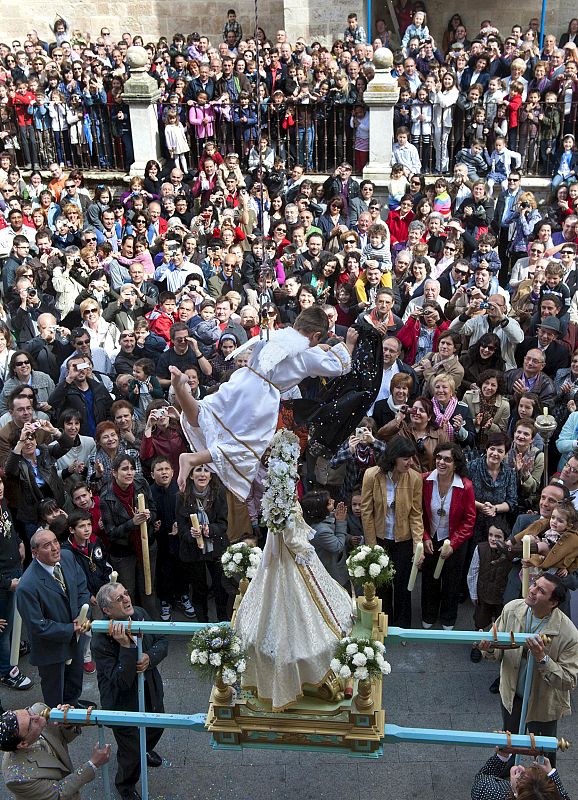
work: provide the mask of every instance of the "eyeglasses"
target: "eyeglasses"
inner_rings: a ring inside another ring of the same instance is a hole
[[[25,361],[16,362],[15,361],[14,366],[19,367],[17,366],[29,365],[31,361],[27,360],[23,360]]]
[[[561,255],[575,256],[574,252],[570,251],[561,251]],[[533,250],[532,252],[534,252]]]
[[[83,240],[87,243],[95,242],[97,241],[96,237],[85,237],[85,240]]]
[[[453,457],[449,456],[444,456],[440,454],[439,453],[436,457],[436,461],[439,461],[445,463],[453,463]]]
[[[561,471],[565,471],[574,474],[578,474],[578,468],[569,466],[569,465],[570,464],[566,463]]]
[[[449,251],[451,252],[455,252],[456,250],[456,248],[452,246],[446,245],[445,244],[444,249]]]
[[[539,248],[531,248],[530,252],[534,254],[539,254],[543,252],[543,250]]]
[[[508,178],[508,182],[517,182],[521,179],[517,178],[510,178],[512,177]]]
[[[66,184],[65,188],[68,189],[72,189],[76,188],[76,184],[74,183],[70,184]]]
[[[495,352],[496,350],[495,346],[491,345],[483,344],[485,345],[480,345],[480,349],[482,349],[487,350],[491,352]]]
[[[93,313],[98,313],[98,309],[96,308],[85,309],[84,315],[87,315]]]

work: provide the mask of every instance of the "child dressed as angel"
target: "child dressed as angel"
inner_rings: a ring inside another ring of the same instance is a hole
[[[173,366],[169,367],[172,386],[182,410],[181,419],[182,428],[194,452],[180,456],[178,483],[181,491],[193,466],[205,464],[218,475],[226,487],[241,500],[245,500],[258,470],[261,457],[272,439],[277,425],[280,396],[308,377],[332,378],[347,374],[351,369],[351,357],[358,338],[358,332],[349,328],[345,342],[330,347],[320,343],[328,332],[328,319],[321,307],[312,307],[300,312],[293,326],[272,332],[268,340],[251,339],[245,346],[254,346],[249,365],[238,370],[214,393],[198,401],[190,394],[186,376]]]

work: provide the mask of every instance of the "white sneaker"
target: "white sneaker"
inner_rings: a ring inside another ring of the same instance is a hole
[[[422,628],[427,629],[431,629],[433,626],[433,624],[422,621]]]
[[[190,600],[189,596],[186,594],[181,596],[179,604],[183,611],[186,617],[191,618],[196,617],[195,612]]]
[[[33,685],[32,679],[20,672],[18,666],[14,666],[7,675],[0,677],[0,683],[3,685],[13,689],[22,690],[29,690]]]
[[[442,629],[445,630],[450,631],[454,629],[454,625],[442,625]]]
[[[172,620],[171,613],[171,607],[168,603],[161,601],[161,620],[165,622],[169,622]]]

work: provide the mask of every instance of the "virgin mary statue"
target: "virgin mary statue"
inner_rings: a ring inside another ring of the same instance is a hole
[[[277,509],[283,509],[282,489],[292,493],[285,504],[282,516],[277,513],[275,531],[270,526],[262,561],[238,609],[234,625],[247,651],[247,669],[243,677],[243,686],[254,689],[260,699],[270,700],[273,711],[281,711],[296,702],[304,693],[304,687],[321,687],[332,675],[329,665],[338,641],[350,633],[353,623],[353,605],[348,593],[328,573],[317,556],[311,542],[314,532],[304,521],[299,504],[294,500],[295,480],[288,473],[294,468],[278,457],[274,441],[269,466],[269,484],[264,499],[264,510],[274,493]],[[276,435],[286,438],[293,435],[283,431]]]

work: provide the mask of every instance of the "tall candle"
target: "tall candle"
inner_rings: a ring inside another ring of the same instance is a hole
[[[434,579],[439,579],[445,562],[445,560],[448,556],[448,551],[451,545],[448,539],[445,539],[442,546],[434,574]]]
[[[191,525],[195,530],[199,530],[200,528],[197,515],[195,514],[190,514]],[[204,541],[202,534],[201,535],[195,536],[197,545],[200,549],[204,549],[205,546]]]
[[[523,564],[522,573],[522,580],[523,598],[527,596],[529,589],[529,567],[524,565]],[[525,535],[522,540],[523,548],[523,559],[526,560],[530,558],[531,552],[531,536]]]
[[[409,579],[407,588],[410,593],[414,589],[418,571],[418,565],[423,555],[424,547],[423,542],[419,542],[416,546],[415,552],[413,560],[412,568]]]

